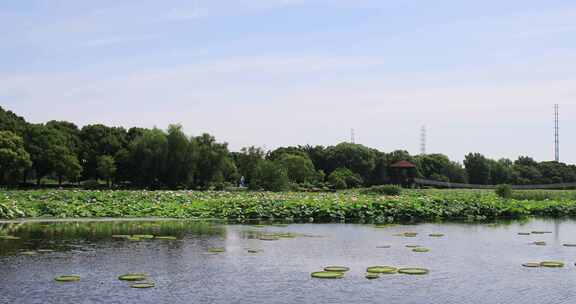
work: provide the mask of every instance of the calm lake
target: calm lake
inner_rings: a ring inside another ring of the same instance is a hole
[[[571,220],[534,220],[496,224],[459,224],[455,223],[400,225],[383,228],[360,224],[291,224],[287,226],[255,226],[192,221],[152,221],[0,222],[0,235],[10,235],[21,239],[0,240],[0,303],[294,303],[523,303],[576,303],[576,247],[565,247],[564,243],[576,243],[576,222]],[[384,275],[371,281],[365,278],[366,268],[375,265],[389,265],[399,267],[421,267],[429,269],[429,274],[420,276],[398,274]],[[314,279],[309,274],[331,264],[351,267],[342,279]],[[156,287],[148,289],[130,288],[131,283],[118,280],[118,276],[126,273],[146,273]],[[522,263],[555,260],[567,263],[563,268],[525,268]],[[132,240],[111,236],[116,235],[175,236],[177,240],[144,239]],[[57,275],[81,275],[81,282],[61,283],[54,281]],[[270,237],[272,233],[285,233],[279,240],[260,240],[261,235]],[[405,245],[419,245],[431,251],[422,253],[414,252]],[[551,233],[522,235],[518,232],[547,231]],[[418,232],[416,237],[398,236],[406,232]],[[212,253],[210,248],[224,248],[226,252]],[[533,245],[534,241],[546,241],[544,246]],[[429,237],[430,233],[441,233],[444,237]]]

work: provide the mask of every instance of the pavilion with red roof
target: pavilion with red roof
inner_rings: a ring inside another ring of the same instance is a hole
[[[404,160],[399,161],[394,163],[390,166],[390,171],[391,182],[394,184],[400,185],[404,187],[412,187],[414,184],[414,180],[416,176],[416,165],[408,161]]]

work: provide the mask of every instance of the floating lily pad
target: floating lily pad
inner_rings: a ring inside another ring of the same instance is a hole
[[[311,273],[311,276],[315,278],[332,279],[342,278],[344,274],[341,272],[322,271],[318,271],[320,272],[315,272]]]
[[[415,237],[419,234],[415,232],[406,232],[402,234],[405,237]]]
[[[350,268],[349,267],[341,266],[328,266],[324,268],[324,271],[333,272],[346,272],[350,270]]]
[[[540,266],[545,267],[555,268],[564,267],[564,263],[563,262],[555,261],[544,261],[540,263]]]
[[[522,264],[522,266],[532,268],[537,268],[541,266],[540,263],[528,262],[530,263],[526,263]]]
[[[128,281],[142,281],[147,279],[147,275],[142,273],[127,273],[129,274],[125,274],[118,277],[119,280]]]
[[[403,274],[414,275],[424,275],[429,273],[429,270],[422,268],[400,268],[402,269],[398,269],[398,272]]]
[[[564,244],[563,245],[563,246],[568,247],[576,247],[576,244],[572,243],[566,243]]]
[[[260,224],[256,224],[258,225],[251,225],[251,227],[258,228],[263,228],[267,226]]]
[[[376,224],[375,223],[374,228],[388,228],[393,226],[395,225],[389,224]]]
[[[162,240],[177,240],[177,238],[173,236],[156,236],[155,239]]]
[[[153,239],[154,237],[154,235],[135,235],[131,236],[133,237],[141,239]]]
[[[262,250],[256,249],[247,249],[247,252],[250,253],[258,253]]]
[[[140,283],[136,283],[129,286],[132,288],[136,288],[140,289],[151,288],[155,287],[155,284],[150,282],[142,282]]]
[[[546,242],[544,241],[537,241],[533,242],[534,245],[543,246],[547,245],[546,244]]]
[[[380,275],[376,273],[367,273],[365,276],[366,279],[376,279],[380,277]]]
[[[411,248],[416,248],[420,247],[420,245],[410,244],[409,244],[404,247]]]
[[[384,274],[393,274],[397,272],[397,268],[390,266],[372,266],[367,268],[367,272],[369,273]]]
[[[532,233],[528,232],[519,232],[516,234],[521,235],[529,235]]]
[[[64,276],[59,276],[54,279],[55,281],[60,282],[76,282],[81,280],[80,276],[76,275],[62,275]]]
[[[113,235],[110,237],[114,238],[123,239],[128,239],[132,236],[128,235]]]
[[[390,245],[382,245],[380,246],[375,247],[378,248],[385,248],[385,249],[393,247]]]
[[[213,253],[221,253],[225,252],[225,248],[210,248],[209,247],[208,252]]]
[[[419,248],[413,248],[412,251],[415,252],[422,253],[431,251],[429,249],[421,247],[417,247]]]
[[[431,237],[443,237],[444,235],[445,234],[436,233],[432,233],[428,235]]]
[[[20,253],[23,255],[36,255],[39,253],[36,251],[24,251]]]
[[[279,227],[287,227],[290,225],[286,224],[272,224],[272,226]]]
[[[279,240],[279,237],[275,235],[262,235],[257,239],[265,241],[274,241]]]
[[[533,231],[530,233],[535,234],[548,234],[553,232],[550,231]]]
[[[285,233],[281,233],[275,234],[276,237],[283,238],[295,238],[296,236],[296,234],[292,233],[288,233],[289,232]]]
[[[0,235],[0,240],[19,240],[22,238],[18,237],[9,235]]]

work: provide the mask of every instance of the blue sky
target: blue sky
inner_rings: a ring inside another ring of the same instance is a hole
[[[466,152],[477,151],[494,158],[530,155],[540,160],[553,159],[553,103],[559,103],[561,110],[561,160],[576,163],[576,145],[570,137],[576,130],[576,5],[575,1],[507,0],[466,1],[284,0],[176,0],[168,1],[146,0],[7,0],[0,3],[0,105],[16,112],[33,122],[43,122],[51,119],[68,120],[81,125],[99,122],[112,125],[166,128],[169,123],[181,123],[189,135],[208,132],[229,143],[232,150],[251,145],[272,148],[283,145],[310,144],[332,145],[348,139],[351,127],[355,129],[357,142],[386,151],[402,148],[418,154],[420,126],[426,124],[428,131],[428,151],[442,153],[460,161]]]

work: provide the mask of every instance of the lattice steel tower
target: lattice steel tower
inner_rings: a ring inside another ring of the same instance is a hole
[[[426,153],[426,127],[424,124],[421,128],[420,137],[420,153],[421,155],[425,155]]]
[[[558,104],[554,104],[554,141],[555,147],[554,145],[555,153],[555,161],[559,162],[559,108]]]

